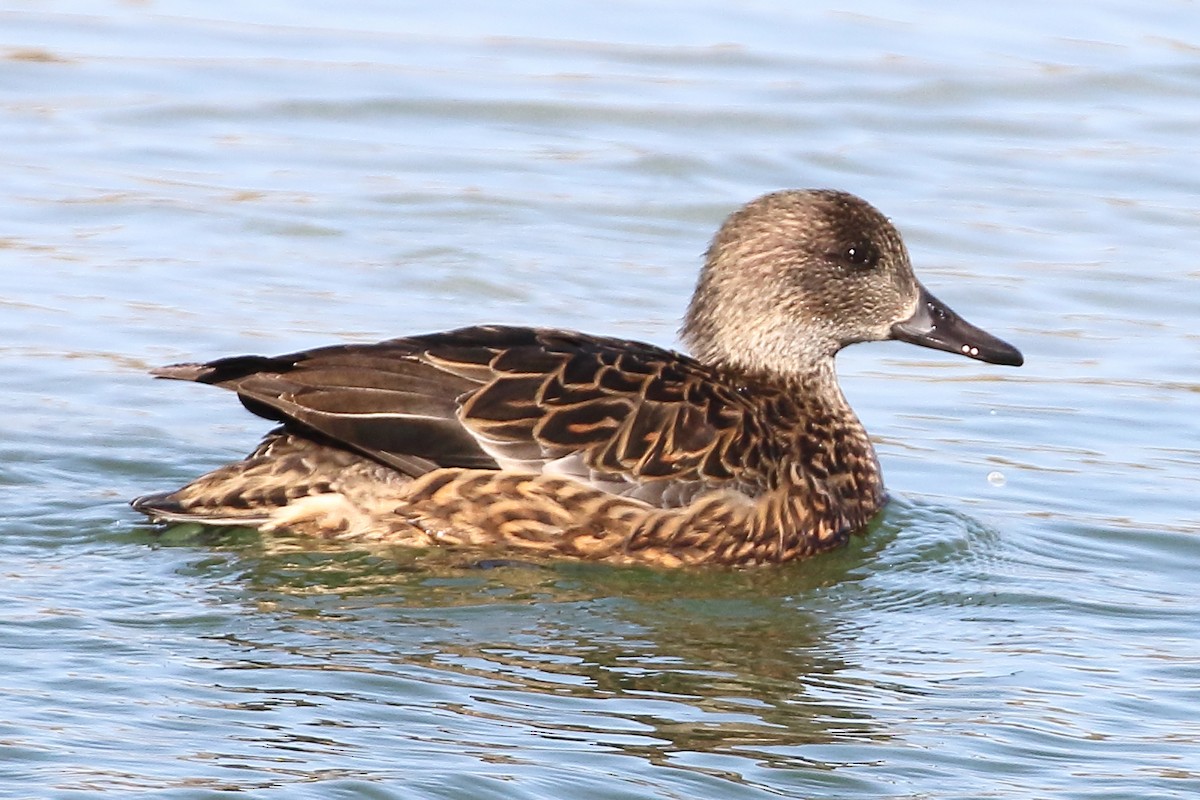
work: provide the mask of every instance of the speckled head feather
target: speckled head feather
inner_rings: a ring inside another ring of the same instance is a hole
[[[759,198],[728,217],[712,241],[681,334],[693,354],[707,362],[781,375],[808,372],[848,344],[890,338],[892,325],[913,316],[920,291],[899,233],[879,211],[854,195],[834,190],[780,191]]]
[[[372,540],[426,547],[453,547],[667,566],[710,564],[751,565],[803,558],[837,546],[866,525],[885,500],[879,468],[870,440],[837,385],[832,356],[852,342],[896,338],[994,363],[1021,364],[1020,352],[957,317],[916,282],[897,230],[870,205],[841,191],[783,191],[760,198],[730,216],[713,240],[682,332],[695,358],[641,343],[559,330],[482,326],[368,344],[327,347],[277,357],[243,356],[156,369],[159,377],[208,383],[235,391],[248,410],[281,423],[247,459],[221,467],[177,490],[138,498],[132,505],[155,520],[291,530],[328,538]]]

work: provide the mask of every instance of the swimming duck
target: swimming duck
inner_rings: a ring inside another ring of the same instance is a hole
[[[851,343],[896,339],[1004,366],[1024,363],[1019,350],[961,319],[917,282],[899,232],[877,209],[853,195],[832,190],[793,190],[763,195],[726,218],[711,244],[680,333],[692,356],[638,342],[554,329],[486,325],[366,344],[324,347],[276,357],[240,356],[155,369],[158,377],[211,384],[235,391],[247,410],[280,423],[247,458],[212,471],[175,491],[139,497],[132,505],[155,521],[237,526],[428,547],[455,547],[667,566],[706,564],[753,565],[805,558],[843,544],[884,506],[886,496],[874,447],[836,382],[834,355]]]

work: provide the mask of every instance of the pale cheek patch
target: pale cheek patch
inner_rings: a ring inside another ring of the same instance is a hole
[[[898,321],[903,321],[912,319],[918,312],[921,306],[919,294],[915,297],[914,297],[908,307],[903,313],[904,315]]]

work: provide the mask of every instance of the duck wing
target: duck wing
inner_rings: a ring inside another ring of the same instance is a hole
[[[565,475],[612,494],[633,497],[659,507],[679,507],[706,490],[725,485],[752,494],[761,483],[753,442],[761,439],[754,418],[738,389],[712,368],[683,355],[642,343],[549,329],[480,326],[371,344],[326,347],[277,357],[239,356],[201,364],[181,364],[154,371],[157,376],[206,383],[232,389],[251,412],[365,455],[414,477],[444,467]]]

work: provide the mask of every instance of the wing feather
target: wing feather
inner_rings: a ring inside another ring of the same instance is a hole
[[[756,495],[764,480],[744,458],[747,441],[733,448],[734,439],[756,429],[743,397],[719,372],[688,357],[650,345],[554,330],[486,326],[362,345],[328,347],[277,357],[239,356],[202,364],[175,365],[154,372],[162,377],[213,384],[235,391],[248,409],[297,431],[308,431],[414,476],[442,466],[561,473],[597,488],[660,505],[677,506],[718,485]]]

